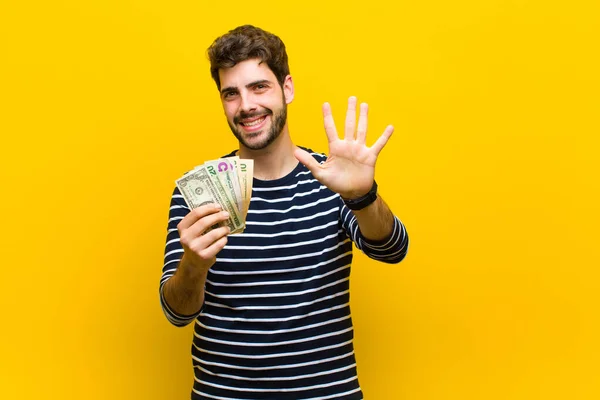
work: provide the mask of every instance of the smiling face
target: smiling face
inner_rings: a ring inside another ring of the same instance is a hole
[[[293,100],[293,84],[289,74],[285,79],[282,87],[278,82],[276,77],[267,64],[257,59],[251,59],[237,63],[234,67],[218,70],[221,84],[221,99],[228,123],[233,133],[239,141],[240,145],[252,150],[262,150],[278,139],[282,132],[287,132],[287,105]]]

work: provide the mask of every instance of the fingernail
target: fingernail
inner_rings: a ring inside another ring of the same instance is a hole
[[[229,217],[229,213],[226,211],[224,211],[223,214],[224,217]]]
[[[219,204],[215,203],[214,206],[216,209],[220,209],[223,207]]]

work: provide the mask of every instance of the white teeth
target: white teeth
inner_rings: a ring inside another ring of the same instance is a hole
[[[263,117],[254,121],[248,122],[244,122],[243,125],[249,127],[254,126],[259,124],[263,121],[265,117]]]

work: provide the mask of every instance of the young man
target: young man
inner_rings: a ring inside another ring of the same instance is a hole
[[[367,105],[361,103],[359,121],[356,127],[356,98],[349,98],[344,138],[338,138],[329,105],[323,107],[325,128],[329,142],[329,158],[293,145],[287,125],[287,106],[294,98],[294,86],[289,71],[285,47],[279,37],[249,25],[236,28],[218,39],[208,48],[212,75],[217,85],[228,124],[239,142],[239,150],[230,154],[255,160],[252,198],[244,233],[230,236],[226,225],[203,234],[207,229],[227,219],[227,213],[212,204],[189,210],[177,188],[172,197],[164,266],[160,284],[161,303],[168,320],[179,327],[195,321],[192,351],[195,378],[191,399],[363,399],[358,381],[353,346],[353,332],[349,304],[349,279],[353,244],[371,258],[390,263],[401,262],[408,250],[408,237],[404,227],[377,193],[374,174],[377,157],[394,130],[390,125],[372,147],[366,147]]]

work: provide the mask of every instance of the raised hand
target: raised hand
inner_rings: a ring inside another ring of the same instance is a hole
[[[370,190],[374,180],[375,166],[379,154],[388,141],[394,130],[392,125],[387,126],[383,133],[371,147],[366,147],[366,137],[368,117],[368,106],[365,102],[360,105],[360,113],[357,127],[356,124],[356,96],[349,97],[344,132],[344,138],[340,139],[337,132],[332,114],[330,105],[326,102],[323,106],[324,125],[329,144],[329,154],[325,163],[320,164],[308,153],[301,149],[296,149],[294,154],[297,159],[304,164],[321,183],[345,199],[353,199],[363,196]]]

